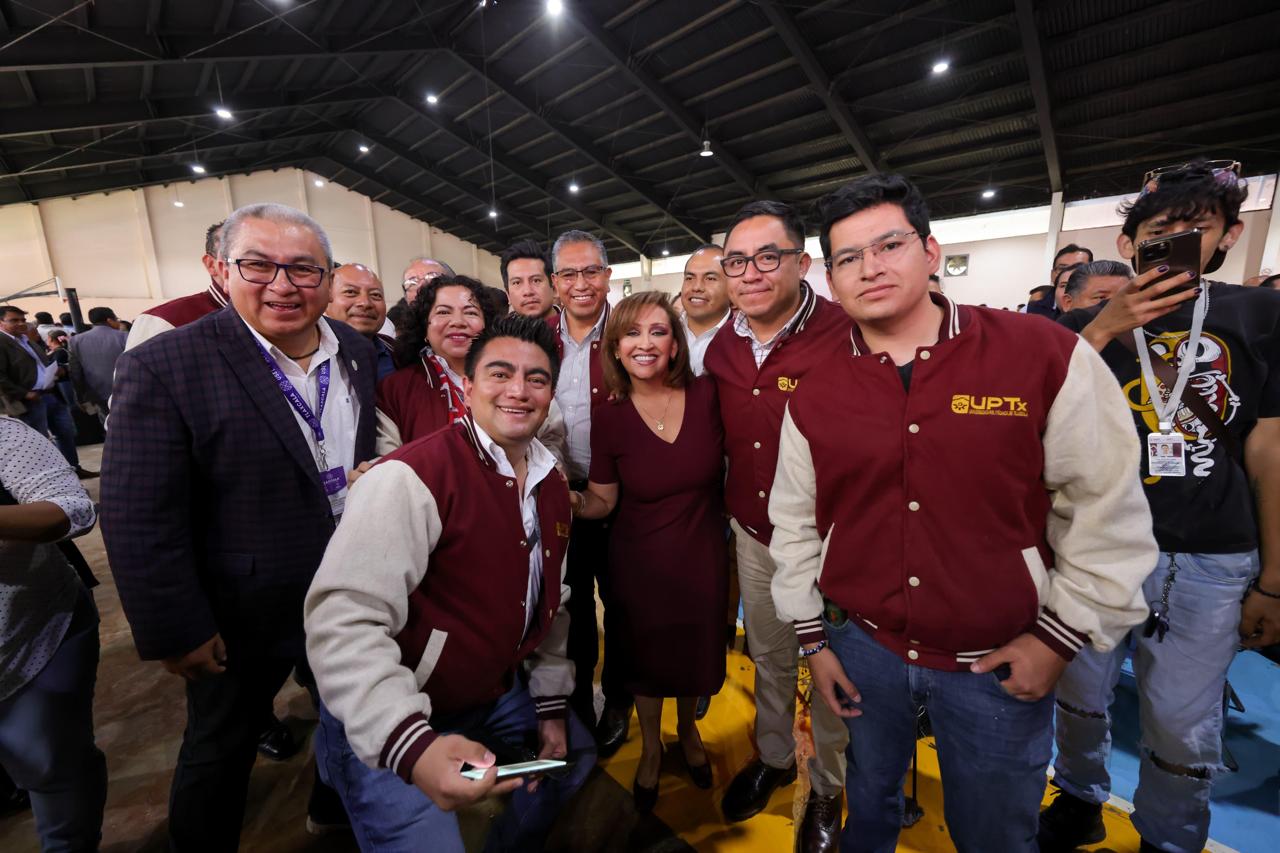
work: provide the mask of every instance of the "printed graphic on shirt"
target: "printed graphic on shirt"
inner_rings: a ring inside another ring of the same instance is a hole
[[[951,411],[956,414],[967,415],[986,415],[1022,417],[1029,417],[1028,403],[1020,397],[962,394],[955,394],[951,401]]]
[[[1222,338],[1205,330],[1202,335],[1195,358],[1195,366],[1188,382],[1188,391],[1200,394],[1224,424],[1231,424],[1240,406],[1240,398],[1231,386],[1231,353]],[[1186,405],[1181,405],[1174,417],[1174,424],[1186,440],[1189,474],[1201,478],[1208,477],[1216,463],[1213,454],[1218,442],[1203,422]],[[1176,368],[1187,356],[1185,352],[1189,330],[1165,332],[1148,341],[1150,350]],[[1146,384],[1140,376],[1123,387],[1131,409],[1140,413],[1148,432],[1158,431],[1158,422]],[[1158,482],[1161,477],[1149,476],[1143,479],[1148,484]]]

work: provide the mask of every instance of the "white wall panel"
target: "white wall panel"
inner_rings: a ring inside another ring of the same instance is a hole
[[[282,169],[277,171],[267,171],[257,172],[247,175],[232,175],[230,181],[233,207],[238,208],[252,203],[276,202],[307,211],[307,201],[302,181],[302,173],[295,169]]]
[[[204,238],[208,226],[224,220],[231,212],[225,178],[190,183],[145,188],[150,228],[160,283],[160,297],[170,299],[196,292],[207,286],[208,278],[201,260],[204,250]],[[184,203],[181,208],[174,207],[175,199]]]
[[[136,190],[39,202],[53,271],[62,278],[64,286],[76,288],[82,297],[153,299],[162,297],[158,281],[153,280],[151,272],[155,265],[144,249],[142,231],[146,221],[141,218],[142,193]]]
[[[0,207],[0,269],[4,270],[3,283],[0,283],[0,296],[5,296],[52,277],[54,273],[45,252],[38,206],[31,204],[18,204]]]
[[[382,281],[388,303],[393,303],[403,297],[402,274],[409,258],[427,254],[423,236],[428,226],[380,203],[372,203],[372,215],[377,242],[377,255],[374,268]]]
[[[431,233],[431,241],[432,249],[431,256],[446,263],[458,274],[475,277],[476,272],[473,261],[471,244],[464,241],[448,233],[432,228]]]

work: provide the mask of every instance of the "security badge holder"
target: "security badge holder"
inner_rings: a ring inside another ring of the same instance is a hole
[[[1186,443],[1182,434],[1174,429],[1171,422],[1160,422],[1158,431],[1148,434],[1147,441],[1148,472],[1150,476],[1171,477],[1186,477]]]
[[[1140,327],[1132,330],[1141,368],[1141,376],[1149,395],[1152,409],[1157,418],[1158,431],[1150,433],[1146,438],[1149,475],[1157,477],[1186,477],[1186,442],[1184,436],[1175,426],[1175,419],[1183,405],[1182,398],[1195,363],[1208,305],[1206,291],[1202,291],[1194,305],[1191,328],[1183,348],[1174,386],[1165,397],[1152,367],[1151,355]]]

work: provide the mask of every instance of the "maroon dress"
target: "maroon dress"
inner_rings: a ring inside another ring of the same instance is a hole
[[[626,687],[636,695],[652,697],[691,697],[715,694],[725,678],[724,626],[728,591],[728,557],[723,501],[723,434],[714,382],[703,376],[686,389],[684,418],[675,442],[670,445],[653,432],[630,400],[603,404],[593,411],[591,482],[620,485],[619,508],[610,534],[608,563],[600,592],[623,640],[609,648],[623,650],[622,671]]]

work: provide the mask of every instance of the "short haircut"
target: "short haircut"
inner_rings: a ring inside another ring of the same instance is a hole
[[[25,318],[27,312],[19,307],[12,305],[2,305],[0,308],[0,319],[10,314],[16,313],[21,315]]]
[[[510,312],[510,302],[507,293],[504,289],[494,287],[486,285],[484,289],[485,298],[491,303],[490,307],[494,315],[500,317]]]
[[[221,251],[223,228],[225,221],[221,221],[209,226],[206,231],[205,244],[205,254],[215,258],[223,256]]]
[[[510,338],[537,345],[548,357],[553,388],[558,380],[561,360],[557,346],[556,332],[541,319],[515,314],[510,314],[487,324],[485,328],[472,342],[465,360],[465,376],[474,382],[481,355],[488,343],[499,338]]]
[[[72,324],[73,320],[72,316],[70,312],[64,312],[59,315],[59,322],[64,325]]]
[[[53,324],[53,317],[50,312],[40,311],[41,312],[36,312],[34,316],[37,323],[46,325]]]
[[[104,324],[111,320],[117,319],[113,310],[108,307],[95,307],[90,309],[87,316],[90,323],[95,325]]]
[[[708,242],[700,245],[691,252],[690,255],[705,251],[713,251],[723,253],[723,247],[714,243]]]
[[[1247,184],[1240,180],[1221,180],[1211,169],[1205,159],[1199,158],[1185,165],[1182,169],[1162,173],[1155,189],[1119,206],[1118,211],[1124,218],[1121,232],[1132,240],[1140,224],[1162,214],[1172,220],[1193,220],[1207,212],[1217,212],[1223,216],[1225,227],[1229,228],[1239,222],[1239,211],[1248,194]]]
[[[503,251],[500,257],[500,271],[504,289],[509,286],[508,267],[512,261],[520,259],[530,259],[542,261],[544,273],[549,279],[552,269],[550,258],[544,248],[534,240],[523,240],[512,244]]]
[[[600,263],[607,268],[609,264],[606,248],[602,240],[589,232],[575,229],[562,233],[555,241],[551,251],[552,273],[559,268],[558,261],[560,253],[564,246],[577,243],[589,243],[595,247],[600,257]]]
[[[1133,278],[1133,271],[1129,265],[1113,260],[1099,260],[1075,266],[1065,286],[1064,294],[1074,297],[1080,293],[1089,279],[1096,276],[1104,276],[1108,277],[1121,276],[1128,278]]]
[[[934,274],[930,274],[928,278],[930,282],[940,285],[940,279],[938,275]]]
[[[877,174],[864,176],[840,187],[819,199],[814,207],[815,217],[819,222],[819,239],[824,258],[831,259],[830,231],[835,224],[852,215],[883,204],[897,205],[923,244],[931,234],[928,207],[923,195],[915,185],[903,176],[895,174]]]
[[[418,256],[411,259],[406,265],[402,276],[402,280],[412,266],[417,263],[422,262],[427,262],[435,264],[442,268],[446,276],[454,277],[456,274],[450,265],[438,259],[426,256]]]
[[[1074,243],[1071,243],[1058,250],[1054,257],[1053,262],[1055,266],[1062,255],[1078,253],[1085,253],[1088,257],[1091,263],[1094,258],[1093,252],[1089,249],[1078,245]]]
[[[756,200],[743,205],[734,215],[725,231],[725,241],[727,246],[729,236],[736,226],[749,219],[762,216],[774,217],[780,220],[788,238],[794,242],[797,248],[803,248],[805,240],[805,225],[803,217],[797,209],[791,205],[776,200]]]
[[[1056,289],[1050,285],[1041,285],[1031,289],[1028,294],[1030,301],[1034,301],[1037,296],[1042,297],[1051,297]]]
[[[1085,266],[1084,262],[1070,265],[1055,273],[1053,280],[1053,284],[1055,291],[1060,281],[1065,288],[1064,276],[1069,276],[1081,267]]]
[[[681,322],[667,295],[660,291],[644,291],[624,298],[611,310],[601,340],[602,357],[601,362],[604,381],[610,392],[619,399],[625,399],[631,393],[631,380],[617,355],[620,340],[637,321],[641,313],[651,307],[659,307],[666,313],[672,336],[677,343],[677,350],[669,363],[665,384],[672,388],[683,388],[692,382],[694,377],[690,366],[688,348],[685,343]]]
[[[315,234],[324,254],[325,266],[332,267],[333,255],[329,238],[318,222],[303,212],[288,206],[276,203],[257,203],[244,206],[233,212],[224,222],[218,248],[220,258],[229,261],[228,253],[245,220],[256,219],[295,225],[307,228]]]
[[[409,304],[401,322],[397,327],[395,358],[398,364],[413,364],[418,360],[419,354],[426,345],[426,333],[430,313],[440,289],[451,286],[462,287],[470,291],[481,310],[486,328],[499,317],[493,299],[486,291],[491,290],[480,282],[467,276],[447,275],[432,279],[420,288],[413,302]]]
[[[49,330],[48,339],[52,340],[56,338],[67,338],[68,336],[65,330],[60,328]]]
[[[1259,286],[1265,288],[1280,289],[1280,274],[1276,274],[1268,277],[1261,282],[1260,282]]]

